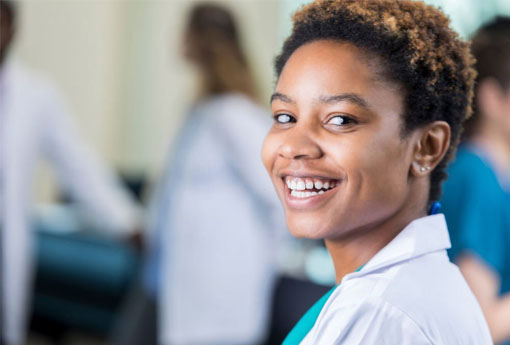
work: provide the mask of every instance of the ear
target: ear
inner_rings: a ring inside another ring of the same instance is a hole
[[[445,155],[449,147],[451,132],[449,124],[444,121],[436,121],[420,129],[419,137],[416,143],[411,169],[411,174],[417,177],[423,177],[428,176],[441,161]]]

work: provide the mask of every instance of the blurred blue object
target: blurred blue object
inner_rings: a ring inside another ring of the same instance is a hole
[[[138,268],[138,258],[134,250],[126,244],[95,234],[79,232],[73,233],[56,233],[50,229],[39,226],[37,233],[37,271],[34,298],[34,322],[54,323],[64,328],[72,328],[96,332],[105,334],[109,331],[115,320],[117,310],[132,280],[136,276]]]

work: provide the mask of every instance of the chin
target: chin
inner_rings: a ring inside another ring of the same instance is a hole
[[[320,218],[308,219],[301,219],[297,217],[292,216],[292,217],[287,216],[287,225],[290,232],[294,237],[299,238],[304,238],[318,240],[330,237],[327,235],[331,235],[331,231],[329,227],[325,226],[324,222],[320,221]]]

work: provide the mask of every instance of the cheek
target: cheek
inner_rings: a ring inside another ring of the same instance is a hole
[[[350,192],[359,197],[363,203],[369,202],[371,200],[375,202],[390,202],[395,200],[405,193],[409,168],[406,155],[406,151],[400,140],[386,137],[363,141],[362,145],[357,145],[355,150],[347,158],[346,170],[352,190]]]
[[[266,136],[265,140],[264,140],[261,153],[261,157],[264,165],[268,172],[271,172],[277,152],[278,145],[276,136],[270,131]]]
[[[370,172],[371,185],[374,191],[372,196],[374,200],[390,207],[394,207],[395,203],[400,204],[400,201],[404,199],[407,194],[409,170],[409,164],[404,149],[398,145],[388,145],[385,149],[381,147],[381,151],[377,152],[376,156],[371,163],[370,169],[366,169]]]

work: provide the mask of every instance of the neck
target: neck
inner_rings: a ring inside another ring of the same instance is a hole
[[[407,201],[408,206],[402,208],[393,215],[375,223],[369,224],[349,232],[351,234],[344,237],[325,240],[326,246],[332,258],[335,269],[336,279],[337,284],[340,283],[344,276],[355,271],[360,267],[365,264],[390,242],[411,222],[426,215],[424,208],[417,205],[424,205],[418,202],[411,202]]]
[[[500,135],[500,130],[496,128],[492,128],[488,125],[482,127],[481,131],[473,137],[472,141],[481,147],[489,156],[490,161],[494,164],[495,168],[498,172],[506,172],[510,166],[510,139],[505,135]]]

